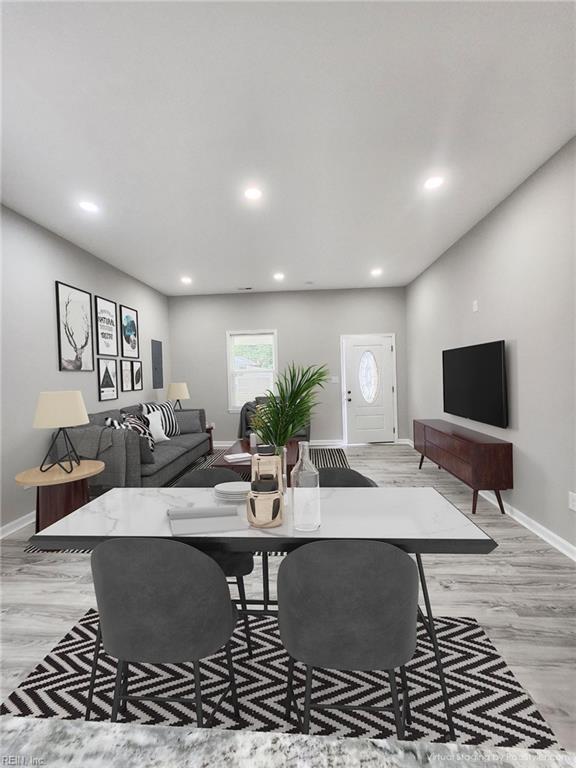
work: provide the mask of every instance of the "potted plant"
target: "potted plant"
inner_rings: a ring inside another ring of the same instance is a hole
[[[328,379],[329,372],[326,365],[302,367],[291,363],[278,377],[276,384],[276,393],[268,390],[265,402],[258,406],[251,422],[251,426],[265,444],[274,445],[277,454],[282,455],[287,442],[309,424],[312,412],[317,403],[316,396],[318,388],[323,388]]]

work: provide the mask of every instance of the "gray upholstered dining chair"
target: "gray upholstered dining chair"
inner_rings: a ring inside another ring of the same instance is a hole
[[[90,680],[86,716],[89,720],[92,705],[100,647],[118,660],[111,719],[116,722],[119,711],[131,700],[176,701],[182,704],[194,704],[198,727],[203,727],[200,660],[214,654],[224,647],[230,680],[227,688],[208,719],[209,726],[221,702],[230,690],[235,714],[239,718],[239,710],[230,643],[237,619],[237,611],[231,599],[228,585],[221,569],[210,557],[188,545],[177,541],[149,538],[118,538],[103,542],[94,549],[91,559],[94,587],[100,620]],[[192,661],[194,673],[194,699],[128,695],[129,663],[174,664]]]
[[[288,720],[293,706],[303,733],[309,733],[311,709],[362,709],[381,712],[389,707],[335,706],[314,702],[311,697],[314,668],[365,671],[386,671],[388,678],[397,737],[403,739],[405,724],[411,724],[406,670],[405,666],[415,653],[416,643],[418,599],[418,573],[413,561],[405,552],[383,542],[343,540],[311,543],[303,546],[288,555],[280,566],[278,576],[278,614],[281,640],[289,655],[286,715]],[[293,689],[294,661],[302,662],[306,667],[304,710],[302,718]],[[395,669],[400,671],[402,699],[401,709]]]
[[[254,555],[250,552],[231,552],[215,551],[207,553],[220,565],[226,577],[234,579],[237,585],[246,639],[248,654],[252,657],[252,644],[247,607],[244,578],[254,570]],[[219,484],[239,481],[239,476],[232,470],[225,468],[208,468],[188,472],[176,483],[174,487],[205,488],[212,488]]]
[[[377,483],[357,471],[350,468],[332,467],[318,469],[320,487],[377,487]]]

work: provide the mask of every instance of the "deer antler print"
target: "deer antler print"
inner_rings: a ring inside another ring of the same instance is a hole
[[[71,302],[71,297],[69,296],[65,299],[64,311],[65,309],[63,325],[65,334],[68,341],[75,353],[75,360],[63,360],[63,367],[67,370],[80,370],[82,366],[82,355],[90,340],[90,321],[85,309],[82,310],[84,340],[79,344],[76,340],[73,328],[71,326],[69,316],[69,310]]]

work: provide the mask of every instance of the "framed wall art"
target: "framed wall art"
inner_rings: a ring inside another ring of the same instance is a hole
[[[129,360],[120,360],[121,376],[121,388],[123,392],[130,391],[134,389],[133,385],[132,368],[133,362]]]
[[[130,358],[134,359],[139,358],[139,337],[138,314],[137,310],[131,308],[120,304],[120,325],[121,347],[121,356],[125,358]]]
[[[61,282],[55,281],[56,295],[59,371],[94,371],[94,364],[92,330],[92,297],[90,293]]]
[[[96,343],[96,355],[118,356],[117,312],[117,306],[115,302],[106,299],[99,296],[95,296],[95,321]]]
[[[94,308],[96,343],[96,354],[115,358],[118,354],[118,340],[117,309],[116,302],[108,299],[103,299],[102,296],[94,296]]]
[[[114,359],[98,358],[98,395],[100,401],[114,400],[118,398],[117,365],[117,361]]]
[[[143,389],[142,366],[142,361],[132,361],[132,378],[133,388],[135,391]]]

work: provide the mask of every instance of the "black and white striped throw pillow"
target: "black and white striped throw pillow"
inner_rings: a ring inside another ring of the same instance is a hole
[[[138,416],[131,414],[126,414],[122,422],[108,417],[105,421],[105,426],[117,429],[129,429],[137,433],[142,438],[146,439],[149,447],[150,451],[154,451],[155,444],[149,425],[148,420],[143,416]]]
[[[176,419],[174,408],[174,403],[169,401],[162,403],[143,403],[142,408],[145,415],[157,411],[161,412],[161,420],[163,431],[168,438],[180,435],[180,428]]]

